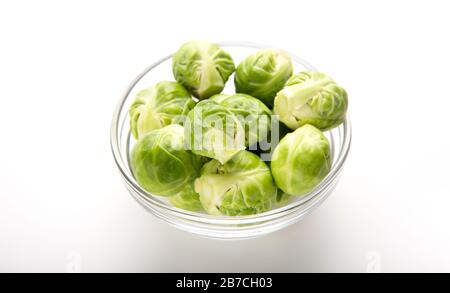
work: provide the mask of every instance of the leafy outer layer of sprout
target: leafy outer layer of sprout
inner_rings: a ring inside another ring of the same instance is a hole
[[[199,200],[199,194],[195,192],[194,186],[192,181],[192,183],[186,184],[184,188],[177,194],[173,196],[169,197],[169,202],[176,207],[186,210],[193,211],[198,211],[203,209],[201,204]]]
[[[150,131],[139,140],[136,143],[131,153],[131,168],[136,179],[140,186],[147,191],[153,194],[161,196],[172,196],[179,195],[186,187],[186,185],[193,184],[194,179],[198,177],[202,164],[200,157],[185,149],[184,131],[182,126],[176,124],[172,124],[157,130]]]
[[[152,130],[161,128],[170,124],[176,123],[183,124],[182,117],[186,115],[195,105],[195,101],[191,97],[187,90],[183,86],[176,82],[166,81],[162,81],[151,87],[141,91],[137,95],[129,110],[130,118],[130,127],[134,137],[138,139],[146,133]]]
[[[185,125],[185,135],[187,142],[187,146],[193,153],[215,159],[223,163],[227,162],[232,156],[245,149],[245,132],[238,118],[229,109],[209,99],[201,101],[189,112]]]
[[[215,101],[217,103],[221,104],[222,102],[223,101],[231,96],[232,95],[228,94],[220,93],[221,94],[216,94],[210,97],[209,100]]]
[[[338,85],[329,77],[322,72],[301,72],[291,77],[287,82],[285,86],[277,95],[274,102],[274,112],[281,118],[279,119],[292,129],[295,129],[306,124],[310,124],[322,130],[327,130],[336,127],[344,121],[348,105],[348,100],[346,91]]]
[[[219,94],[211,97],[210,99],[229,109],[232,112],[238,117],[245,130],[245,141],[247,147],[268,138],[271,126],[271,119],[272,111],[259,100],[249,95],[243,94],[235,94],[231,95]]]
[[[191,41],[182,45],[173,57],[173,63],[172,68],[175,79],[189,90],[196,97],[200,99],[206,99],[213,95],[221,92],[224,87],[226,82],[235,69],[234,63],[230,55],[216,44],[205,42],[195,41]]]
[[[204,209],[210,214],[217,215],[238,216],[256,214],[269,210],[272,206],[276,195],[277,189],[275,185],[269,167],[256,155],[247,151],[242,151],[235,156],[225,164],[221,164],[217,160],[213,160],[205,164],[201,171],[201,176],[195,180],[195,189],[200,195],[200,200]]]
[[[331,168],[332,163],[331,158],[329,141],[320,130],[313,126],[309,125],[304,125],[293,132],[286,135],[275,149],[271,163],[271,171],[277,186],[286,193],[293,195],[302,195],[309,192],[320,183],[323,178],[327,175]]]
[[[275,203],[275,207],[281,207],[286,205],[290,203],[294,198],[292,195],[285,193],[280,189],[278,187]]]
[[[274,98],[278,91],[282,89],[286,82],[293,73],[293,67],[291,59],[289,55],[283,51],[272,49],[263,49],[243,60],[237,67],[234,80],[237,93],[245,93],[257,98],[264,102],[267,106],[272,107]]]

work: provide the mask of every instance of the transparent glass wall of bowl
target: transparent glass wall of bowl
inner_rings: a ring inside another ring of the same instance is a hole
[[[336,185],[344,163],[348,153],[351,141],[351,127],[348,119],[340,126],[324,133],[330,141],[333,159],[333,166],[331,171],[325,179],[310,193],[282,207],[257,215],[241,217],[221,217],[181,210],[170,205],[165,198],[152,195],[142,190],[132,176],[129,163],[129,154],[135,142],[130,132],[128,110],[137,92],[162,80],[173,80],[171,68],[171,56],[167,56],[147,68],[132,82],[119,102],[113,117],[111,132],[111,144],[113,155],[128,191],[139,203],[158,218],[171,225],[186,231],[208,237],[224,239],[244,239],[264,235],[283,228],[298,221],[325,200]],[[271,47],[246,43],[220,43],[232,56],[237,65],[244,58],[262,48]],[[292,54],[295,72],[315,69],[306,62]],[[231,76],[223,93],[234,93],[233,76]]]

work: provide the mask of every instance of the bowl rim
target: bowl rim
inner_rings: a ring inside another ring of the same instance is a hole
[[[346,118],[339,128],[343,128],[343,141],[342,146],[335,163],[325,178],[312,191],[305,195],[299,200],[277,208],[259,214],[243,216],[218,216],[184,210],[176,207],[167,205],[153,198],[155,195],[143,190],[135,180],[128,165],[128,161],[121,156],[119,139],[118,134],[121,129],[119,118],[122,112],[125,103],[131,92],[139,81],[149,72],[154,68],[172,57],[173,53],[160,59],[147,67],[138,75],[133,80],[122,95],[117,105],[113,114],[110,131],[110,144],[113,156],[121,174],[127,185],[137,193],[132,196],[139,196],[139,203],[145,203],[174,214],[183,218],[200,222],[212,223],[229,225],[244,224],[266,221],[278,216],[300,208],[309,202],[317,198],[336,178],[339,174],[344,164],[349,152],[351,143],[351,124],[347,113]],[[242,41],[227,41],[225,42],[215,42],[219,45],[225,47],[242,47],[260,49],[274,48],[274,46]],[[292,59],[307,69],[313,71],[318,70],[301,58],[290,52],[282,49],[290,55]]]

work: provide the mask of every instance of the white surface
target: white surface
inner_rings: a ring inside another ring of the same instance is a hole
[[[158,4],[148,1],[1,1],[0,6],[0,119],[2,136],[0,150],[0,272],[40,271],[191,272],[203,271],[282,272],[450,271],[450,244],[449,115],[450,98],[449,89],[450,57],[448,1],[217,1],[165,1]],[[110,119],[118,99],[129,83],[142,69],[189,39],[220,40],[244,40],[277,45],[297,53],[319,69],[330,74],[349,91],[354,138],[350,156],[340,183],[335,192],[322,206],[302,222],[263,238],[237,242],[225,242],[203,239],[175,229],[157,220],[132,200],[123,187],[109,148]]]

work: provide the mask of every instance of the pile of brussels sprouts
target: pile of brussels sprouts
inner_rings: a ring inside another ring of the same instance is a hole
[[[293,74],[292,58],[282,50],[265,49],[245,58],[236,68],[232,57],[218,45],[206,42],[193,41],[183,44],[173,57],[173,73],[176,81],[162,81],[138,93],[129,110],[131,131],[137,141],[132,150],[130,163],[133,174],[142,188],[153,195],[164,196],[176,207],[192,211],[203,211],[215,215],[239,216],[261,213],[286,203],[295,196],[302,196],[314,189],[328,173],[332,166],[330,143],[322,132],[334,128],[344,121],[348,104],[346,91],[324,73],[309,71]],[[228,79],[234,73],[235,93],[225,94],[221,93]]]

